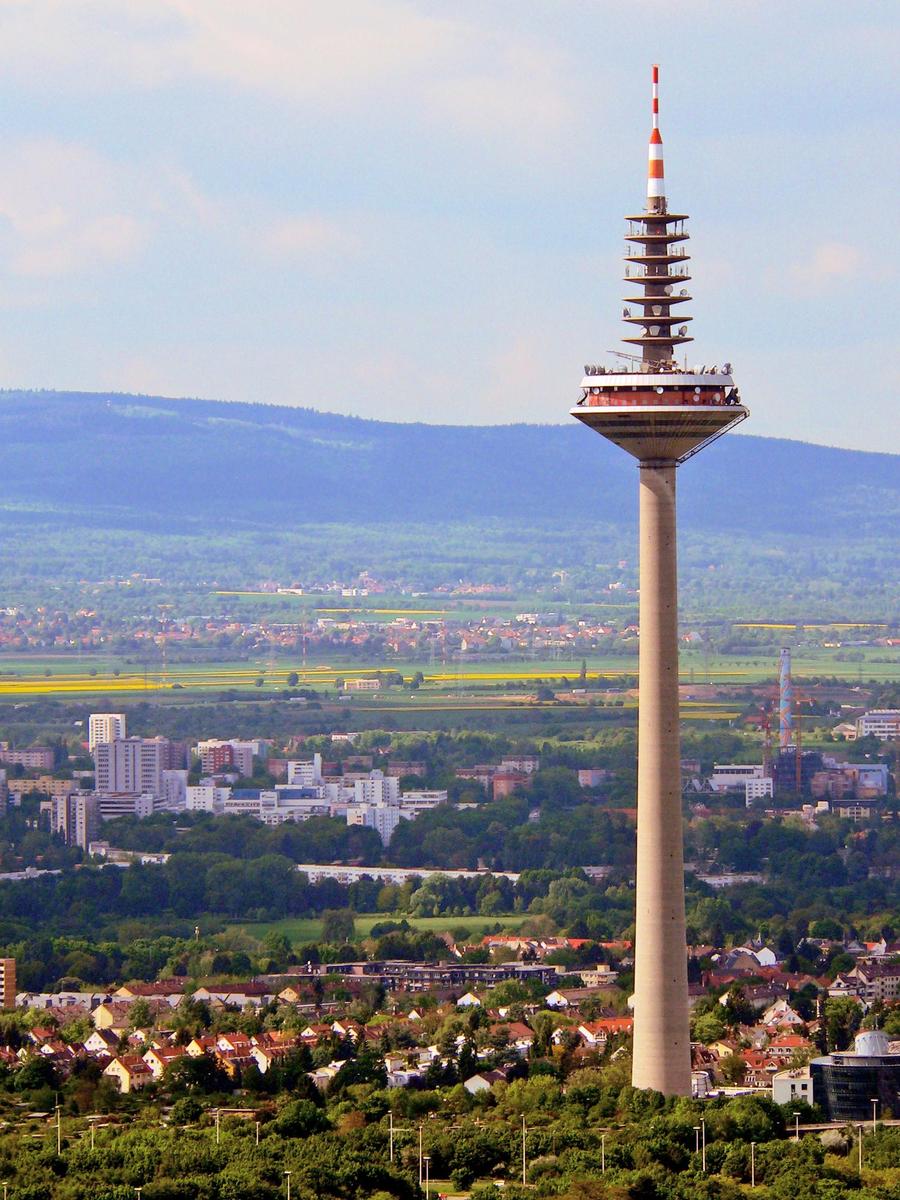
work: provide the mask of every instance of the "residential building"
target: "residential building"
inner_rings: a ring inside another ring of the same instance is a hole
[[[267,746],[261,739],[246,741],[232,739],[225,741],[217,739],[208,739],[197,744],[193,751],[200,758],[202,773],[212,775],[232,768],[238,775],[248,778],[252,777],[254,770],[253,761],[254,757],[265,757]]]
[[[871,710],[865,713],[857,719],[857,733],[858,737],[873,736],[884,741],[900,740],[900,709],[885,709],[881,710]]]
[[[164,769],[161,773],[160,806],[172,811],[180,811],[186,807],[186,800],[188,772],[184,769]]]
[[[93,755],[95,749],[98,744],[126,738],[126,715],[122,713],[95,713],[89,715],[89,732],[88,745],[90,754]]]
[[[162,773],[165,768],[169,742],[163,737],[150,738],[130,737],[97,744],[94,751],[95,771],[95,790],[100,793],[148,793],[159,797],[162,789]]]
[[[17,988],[16,981],[16,958],[0,958],[0,1004],[3,1010],[10,1010],[15,1009]]]
[[[813,1105],[813,1086],[810,1068],[808,1066],[801,1068],[789,1069],[777,1072],[772,1078],[772,1098],[776,1104],[782,1105],[801,1101],[809,1105]]]
[[[399,778],[385,776],[381,770],[376,769],[369,772],[368,778],[356,779],[353,784],[354,800],[355,805],[397,805],[400,800]]]
[[[42,803],[41,812],[48,812],[51,832],[60,834],[68,845],[78,846],[87,851],[90,843],[97,835],[101,821],[98,797],[93,792],[75,791],[68,794],[55,796]],[[134,797],[128,797],[133,805]]]
[[[310,760],[288,761],[287,766],[287,782],[289,786],[312,787],[322,784],[322,755],[316,752]]]
[[[54,752],[51,748],[39,746],[21,750],[11,750],[7,748],[0,750],[0,763],[8,766],[19,765],[27,769],[52,770],[55,764]]]
[[[225,801],[231,796],[231,789],[227,787],[219,787],[210,784],[187,786],[185,790],[185,807],[187,811],[218,812],[223,811]]]
[[[395,830],[402,820],[412,819],[416,815],[412,812],[406,812],[397,804],[371,803],[361,803],[348,806],[346,816],[347,824],[367,827],[375,829],[384,845],[388,845]]]

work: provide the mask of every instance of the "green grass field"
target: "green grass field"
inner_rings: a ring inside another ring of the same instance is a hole
[[[474,939],[499,924],[505,930],[517,930],[527,918],[527,914],[519,913],[487,917],[479,916],[444,916],[428,918],[386,914],[369,914],[357,916],[355,924],[358,935],[368,937],[373,926],[386,921],[398,921],[405,920],[416,929],[442,933],[458,928],[466,928]],[[314,918],[287,918],[273,922],[245,924],[236,927],[256,939],[262,939],[268,932],[273,931],[284,935],[295,945],[320,940],[322,931],[322,920]]]

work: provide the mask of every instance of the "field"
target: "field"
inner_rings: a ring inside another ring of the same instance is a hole
[[[378,693],[352,693],[353,706],[400,711],[471,707],[474,694],[478,707],[516,707],[521,701],[514,697],[497,695],[498,688],[524,691],[541,679],[559,689],[561,680],[577,688],[582,659],[547,658],[530,660],[455,662],[378,662],[340,661],[305,666],[292,660],[264,659],[173,664],[165,669],[158,661],[152,668],[110,655],[17,655],[0,655],[0,699],[116,697],[141,698],[152,692],[154,700],[172,699],[181,702],[213,692],[252,689],[264,695],[287,688],[289,674],[296,673],[300,686],[336,696],[337,681],[369,677],[380,671],[397,670],[407,678],[421,670],[425,685],[413,694],[393,687]],[[879,647],[858,650],[859,661],[848,661],[834,650],[809,647],[794,651],[794,677],[825,676],[856,682],[872,680],[887,682],[900,680],[900,647]],[[704,656],[701,651],[690,649],[681,652],[681,683],[753,684],[775,679],[776,664],[773,656]],[[615,686],[638,675],[637,655],[589,656],[586,661],[587,679]]]
[[[445,916],[426,918],[384,914],[372,914],[356,916],[356,931],[364,937],[369,935],[373,926],[389,920],[405,920],[416,929],[440,934],[459,928],[465,928],[473,938],[493,929],[499,924],[505,930],[517,930],[527,918],[527,914],[518,913],[487,917],[477,916]],[[242,924],[236,928],[259,940],[272,931],[285,935],[295,946],[321,939],[322,920],[313,918],[286,918],[281,920],[265,923]]]

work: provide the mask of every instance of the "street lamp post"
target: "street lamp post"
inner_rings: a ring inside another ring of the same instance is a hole
[[[601,1173],[605,1174],[606,1167],[605,1152],[605,1139],[606,1135],[605,1132],[601,1134]]]
[[[792,1114],[795,1120],[795,1141],[799,1142],[799,1113],[795,1111]]]
[[[701,1139],[702,1161],[702,1169],[705,1174],[707,1170],[706,1143],[705,1118],[701,1118]]]
[[[215,1139],[217,1147],[220,1143],[220,1111],[217,1107],[215,1114]]]
[[[389,1113],[389,1161],[392,1165],[394,1161],[394,1136],[393,1113],[391,1110]]]
[[[425,1189],[425,1200],[429,1200],[430,1194],[430,1156],[426,1155],[423,1159],[425,1172],[425,1181],[424,1185]]]
[[[699,1155],[700,1147],[700,1126],[698,1125],[693,1127],[695,1134],[695,1153]]]
[[[257,1120],[255,1123],[255,1143],[258,1147],[260,1140],[260,1122]]]
[[[284,1174],[286,1178],[286,1196],[287,1200],[291,1200],[291,1170],[285,1170]]]
[[[872,1110],[872,1128],[873,1136],[877,1131],[877,1107],[879,1102],[878,1098],[871,1098]]]
[[[858,1168],[861,1174],[863,1167],[863,1124],[858,1124]]]
[[[56,1114],[57,1118],[56,1127],[57,1155],[61,1155],[61,1107],[58,1103],[56,1106]]]
[[[523,1189],[526,1185],[526,1119],[523,1113],[522,1120],[522,1181]]]
[[[751,1142],[751,1188],[755,1188],[755,1154],[756,1142]]]
[[[418,1157],[419,1185],[421,1189],[423,1180],[423,1128],[422,1123],[419,1123],[418,1130]]]

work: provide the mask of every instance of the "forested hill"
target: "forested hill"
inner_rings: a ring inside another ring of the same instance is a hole
[[[23,519],[52,510],[90,510],[106,525],[174,531],[199,521],[239,527],[330,521],[399,522],[502,519],[635,522],[637,473],[630,458],[574,422],[553,426],[458,427],[377,422],[298,408],[107,394],[8,391],[0,394],[0,434],[3,450],[0,508]],[[900,456],[847,451],[770,438],[730,436],[685,466],[680,475],[682,521],[687,529],[714,532],[729,528],[775,539],[779,533],[827,536],[838,527],[883,536],[900,513]]]

